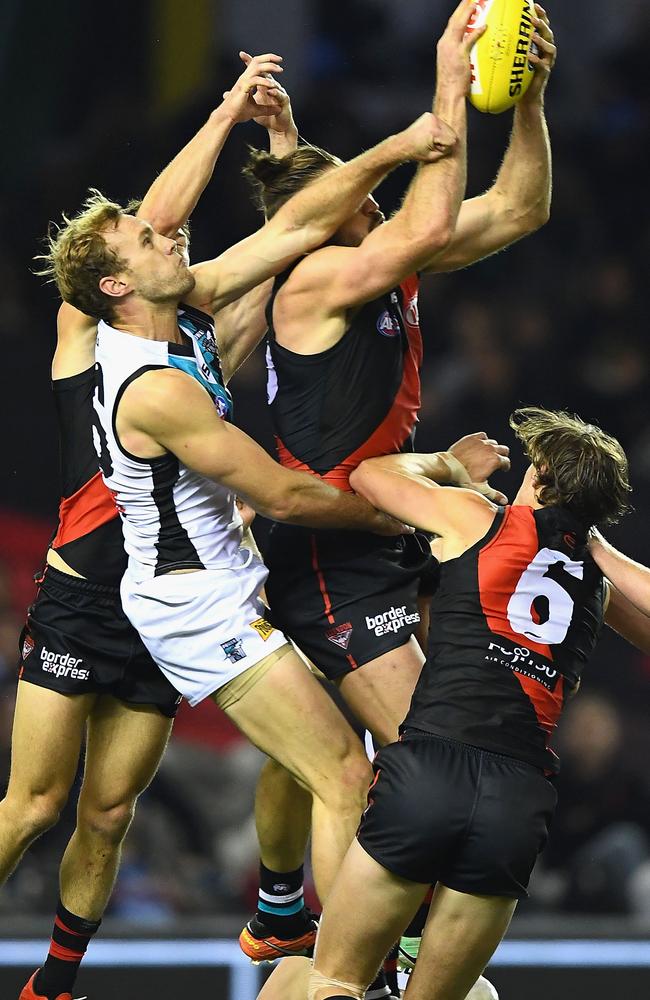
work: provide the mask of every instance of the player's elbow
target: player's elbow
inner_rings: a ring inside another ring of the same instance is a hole
[[[361,496],[372,504],[376,506],[375,500],[376,500],[375,494],[376,478],[373,474],[372,469],[364,462],[353,471],[349,478],[349,482],[354,492]]]

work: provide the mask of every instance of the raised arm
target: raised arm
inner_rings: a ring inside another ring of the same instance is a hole
[[[539,50],[539,55],[531,54],[529,58],[536,65],[536,74],[527,93],[515,109],[513,127],[508,147],[494,185],[486,194],[465,201],[461,206],[455,231],[449,244],[422,267],[427,271],[448,271],[464,267],[501,250],[544,225],[549,220],[552,188],[551,146],[544,111],[544,96],[546,85],[556,59],[556,47],[547,15],[537,4],[537,29],[532,38]]]
[[[265,309],[274,281],[270,279],[248,292],[241,298],[223,308],[215,317],[215,330],[224,378],[227,382],[252,353],[266,333],[267,327]],[[266,89],[260,88],[254,93],[254,100],[260,108],[275,110],[279,103],[281,109],[278,113],[257,115],[253,120],[268,131],[270,153],[280,158],[297,148],[298,132],[293,117],[289,93],[277,82],[271,97]],[[247,67],[254,57],[242,50],[240,57]]]
[[[430,115],[424,116],[406,130],[391,137],[347,163],[327,170],[286,202],[263,228],[228,250],[215,260],[196,265],[192,269],[197,286],[186,298],[189,303],[214,313],[259,283],[278,274],[297,258],[325,242],[357,209],[367,196],[397,165],[412,160],[433,161],[445,156],[456,141],[448,128]]]
[[[273,73],[282,73],[281,56],[271,53],[248,58],[245,70],[231,89],[224,94],[223,103],[212,112],[207,122],[165,168],[148,190],[137,214],[148,221],[157,232],[169,237],[175,236],[177,231],[189,218],[212,176],[216,162],[234,125],[258,117],[262,120],[280,112],[279,94]],[[254,101],[257,90],[266,94],[263,106]]]
[[[469,51],[472,43],[464,34],[474,5],[468,0],[463,0],[452,16],[438,45],[437,86],[432,121],[444,122],[457,137],[450,154],[439,161],[421,164],[409,188],[401,209],[387,222],[374,228],[358,246],[328,246],[298,264],[276,303],[276,318],[282,325],[283,335],[291,339],[294,329],[301,340],[304,336],[304,314],[309,315],[309,327],[319,331],[318,349],[323,350],[340,335],[340,322],[346,320],[349,309],[377,298],[418,269],[449,242],[454,231],[466,181],[466,97],[470,81]]]
[[[399,534],[408,529],[376,510],[364,500],[331,487],[315,476],[282,468],[265,451],[243,432],[219,418],[207,393],[196,381],[182,372],[166,369],[145,373],[127,388],[120,404],[117,425],[120,436],[126,447],[171,452],[189,468],[227,487],[265,516],[295,524],[327,529],[331,528],[369,531],[380,534]]]

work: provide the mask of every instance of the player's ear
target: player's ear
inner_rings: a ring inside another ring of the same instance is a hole
[[[112,297],[119,298],[123,297],[132,290],[132,286],[121,276],[110,275],[104,276],[99,280],[99,288],[105,294]]]

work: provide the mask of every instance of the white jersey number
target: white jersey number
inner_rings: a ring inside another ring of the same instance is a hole
[[[573,562],[566,554],[556,550],[545,548],[540,550],[519,579],[517,586],[509,601],[507,609],[508,620],[513,631],[531,640],[550,645],[557,645],[563,642],[566,637],[572,618],[574,602],[569,593],[557,582],[546,575],[549,568],[559,562],[563,564],[563,570],[576,579],[583,580],[583,562]],[[549,604],[547,621],[541,623],[535,622],[532,616],[533,603],[537,597],[545,597]]]

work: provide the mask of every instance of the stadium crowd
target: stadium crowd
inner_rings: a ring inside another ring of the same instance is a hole
[[[610,536],[621,549],[650,564],[650,533],[646,514],[650,500],[650,353],[647,346],[647,261],[650,254],[650,223],[639,177],[650,124],[650,85],[642,70],[650,39],[650,15],[645,5],[628,2],[614,19],[608,3],[588,4],[598,30],[584,32],[585,3],[573,0],[570,11],[551,11],[561,53],[548,101],[555,174],[552,222],[522,245],[466,271],[440,277],[425,288],[421,306],[425,351],[419,450],[441,448],[467,432],[484,429],[510,443],[507,416],[520,403],[569,409],[600,423],[623,442],[630,459],[636,509]],[[82,49],[73,68],[63,59],[30,82],[8,46],[0,55],[0,73],[25,78],[24,107],[15,117],[14,153],[0,183],[1,267],[0,332],[3,366],[5,482],[0,503],[0,771],[8,775],[17,637],[57,510],[57,452],[47,373],[54,340],[55,296],[29,271],[46,223],[63,206],[74,206],[91,183],[120,200],[143,192],[153,176],[194,129],[237,68],[228,50],[240,48],[236,13],[213,45],[210,77],[177,109],[155,109],[138,47],[148,36],[154,2],[140,6],[121,57],[121,73],[102,94],[78,84],[97,53]],[[650,783],[647,769],[650,660],[610,634],[605,635],[563,725],[559,808],[546,855],[532,885],[529,910],[650,914]],[[180,915],[250,910],[254,904],[257,857],[251,806],[260,757],[212,706],[182,711],[160,773],[140,804],[109,913],[136,920],[162,922]],[[445,4],[422,31],[424,4],[399,5],[388,0],[351,0],[343,6],[314,0],[298,71],[285,73],[301,134],[346,158],[424,109],[433,76],[431,47]],[[193,222],[193,258],[211,257],[259,224],[238,171],[246,156],[245,141],[262,144],[265,134],[251,124],[231,138]],[[0,913],[49,913],[55,898],[58,861],[74,822],[72,801],[59,825],[36,844],[0,898]],[[265,408],[263,350],[259,350],[233,382],[237,422],[271,448]],[[469,192],[481,191],[494,175],[507,134],[507,118],[491,120],[471,115]],[[406,176],[399,171],[379,194],[384,207],[395,208]],[[291,5],[281,4],[272,37],[280,52]],[[497,485],[506,492],[523,470],[518,460]],[[80,33],[89,16],[78,3],[69,15]],[[289,49],[304,41],[294,25]],[[15,10],[13,31],[20,31],[22,14]],[[71,56],[74,37],[62,54]]]

